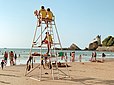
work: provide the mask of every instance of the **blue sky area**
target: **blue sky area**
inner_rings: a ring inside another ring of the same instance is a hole
[[[36,8],[38,11],[43,4],[45,7],[46,8],[50,7],[56,17],[56,22],[60,37],[63,47],[68,47],[73,43],[77,44],[82,49],[88,46],[88,45],[93,39],[95,37],[98,35],[101,35],[102,40],[108,36],[109,35],[110,35],[114,36],[114,0],[0,0],[0,48],[30,48],[31,46],[33,36],[36,24],[36,18],[33,13]]]

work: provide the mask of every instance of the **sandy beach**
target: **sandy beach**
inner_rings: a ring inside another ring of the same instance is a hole
[[[48,72],[48,70],[43,70],[43,74],[45,77],[44,81],[42,78],[42,81],[38,81],[38,73],[37,73],[39,69],[38,68],[32,72],[27,76],[25,76],[25,71],[26,65],[10,66],[6,67],[2,70],[1,68],[0,71],[0,85],[46,85],[44,84],[49,85],[114,85],[114,59],[105,59],[107,60],[103,63],[93,62],[86,62],[82,63],[78,62],[67,63],[72,67],[68,67],[71,78],[61,78],[58,80],[59,79],[52,80],[52,79],[49,74],[45,74],[45,72]],[[60,69],[64,71],[64,68],[62,68]]]

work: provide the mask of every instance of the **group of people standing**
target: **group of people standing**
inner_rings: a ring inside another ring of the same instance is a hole
[[[76,61],[75,52],[71,52],[70,55],[71,56],[70,60],[71,62],[75,62]],[[80,54],[78,58],[79,62],[82,62],[82,55]]]
[[[94,50],[94,53],[93,51],[90,59],[91,62],[102,62],[102,64],[105,60],[106,54],[103,52],[101,55],[100,61],[98,58],[97,60],[97,54]],[[75,52],[71,52],[70,55],[71,56],[70,60],[71,62],[75,62],[76,61]],[[80,54],[78,58],[79,62],[82,62],[82,55]],[[83,55],[84,55],[84,54],[83,53]],[[86,54],[86,56],[87,56],[87,55]]]
[[[7,64],[8,56],[10,60],[10,65],[15,65],[16,64],[17,54],[12,51],[9,52],[9,55],[7,51],[5,51],[4,54],[3,58],[4,56],[4,58],[1,62],[1,66],[3,70],[3,66]]]
[[[90,61],[95,62],[104,62],[105,61],[105,57],[106,57],[105,53],[102,53],[101,56],[101,60],[97,60],[97,54],[94,50],[94,52],[92,52],[92,56],[90,60]]]

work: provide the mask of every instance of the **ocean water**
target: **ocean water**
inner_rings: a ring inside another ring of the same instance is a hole
[[[4,58],[4,53],[6,50],[9,54],[10,51],[12,51],[17,54],[17,56],[16,65],[25,64],[26,64],[27,61],[29,56],[30,50],[31,49],[28,49],[24,48],[26,49],[22,48],[24,49],[16,48],[15,49],[9,48],[5,49],[7,48],[1,48],[0,51],[0,63]],[[79,62],[79,55],[83,56],[82,57],[82,62],[89,62],[89,61],[91,57],[91,55],[93,51],[75,51],[75,62]],[[105,51],[104,53],[106,54],[106,58],[114,58],[114,52],[107,52]],[[70,53],[74,50],[64,50],[62,51],[67,53],[67,61],[70,62]],[[41,62],[40,61],[40,57],[35,57],[34,59],[35,63]],[[97,58],[101,58],[101,54],[104,52],[102,52],[96,51],[97,54]],[[40,50],[38,49],[33,49],[32,52],[40,52]],[[46,53],[47,50],[46,49],[42,49],[42,53]],[[8,57],[7,66],[10,66],[10,62]],[[60,56],[58,59],[58,61],[63,62],[65,61],[63,60],[61,60]],[[60,50],[57,50],[57,52],[60,52]]]

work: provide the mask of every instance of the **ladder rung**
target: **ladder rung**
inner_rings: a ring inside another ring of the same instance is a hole
[[[53,21],[54,21],[54,19],[50,20]],[[43,19],[42,21],[44,21]],[[39,20],[39,19],[38,18],[38,20]]]
[[[41,24],[45,24],[47,23],[43,23]]]
[[[55,45],[59,45],[61,43],[52,43]]]
[[[56,24],[52,24],[50,25],[54,25]]]
[[[56,25],[54,24],[47,24],[50,25]],[[43,23],[41,24],[45,24],[47,23]]]
[[[32,47],[35,48],[42,48],[40,47],[44,48],[47,48],[47,46],[37,46],[33,44]],[[52,43],[51,46],[58,45],[60,45],[60,43]]]
[[[53,30],[47,30],[49,33],[50,31],[53,32]]]
[[[47,46],[40,46],[42,47],[37,46],[33,46],[33,48],[42,48],[40,47],[45,48],[47,48]]]
[[[38,48],[38,46],[31,46],[34,48]]]
[[[35,43],[31,44],[34,45],[38,45]]]

